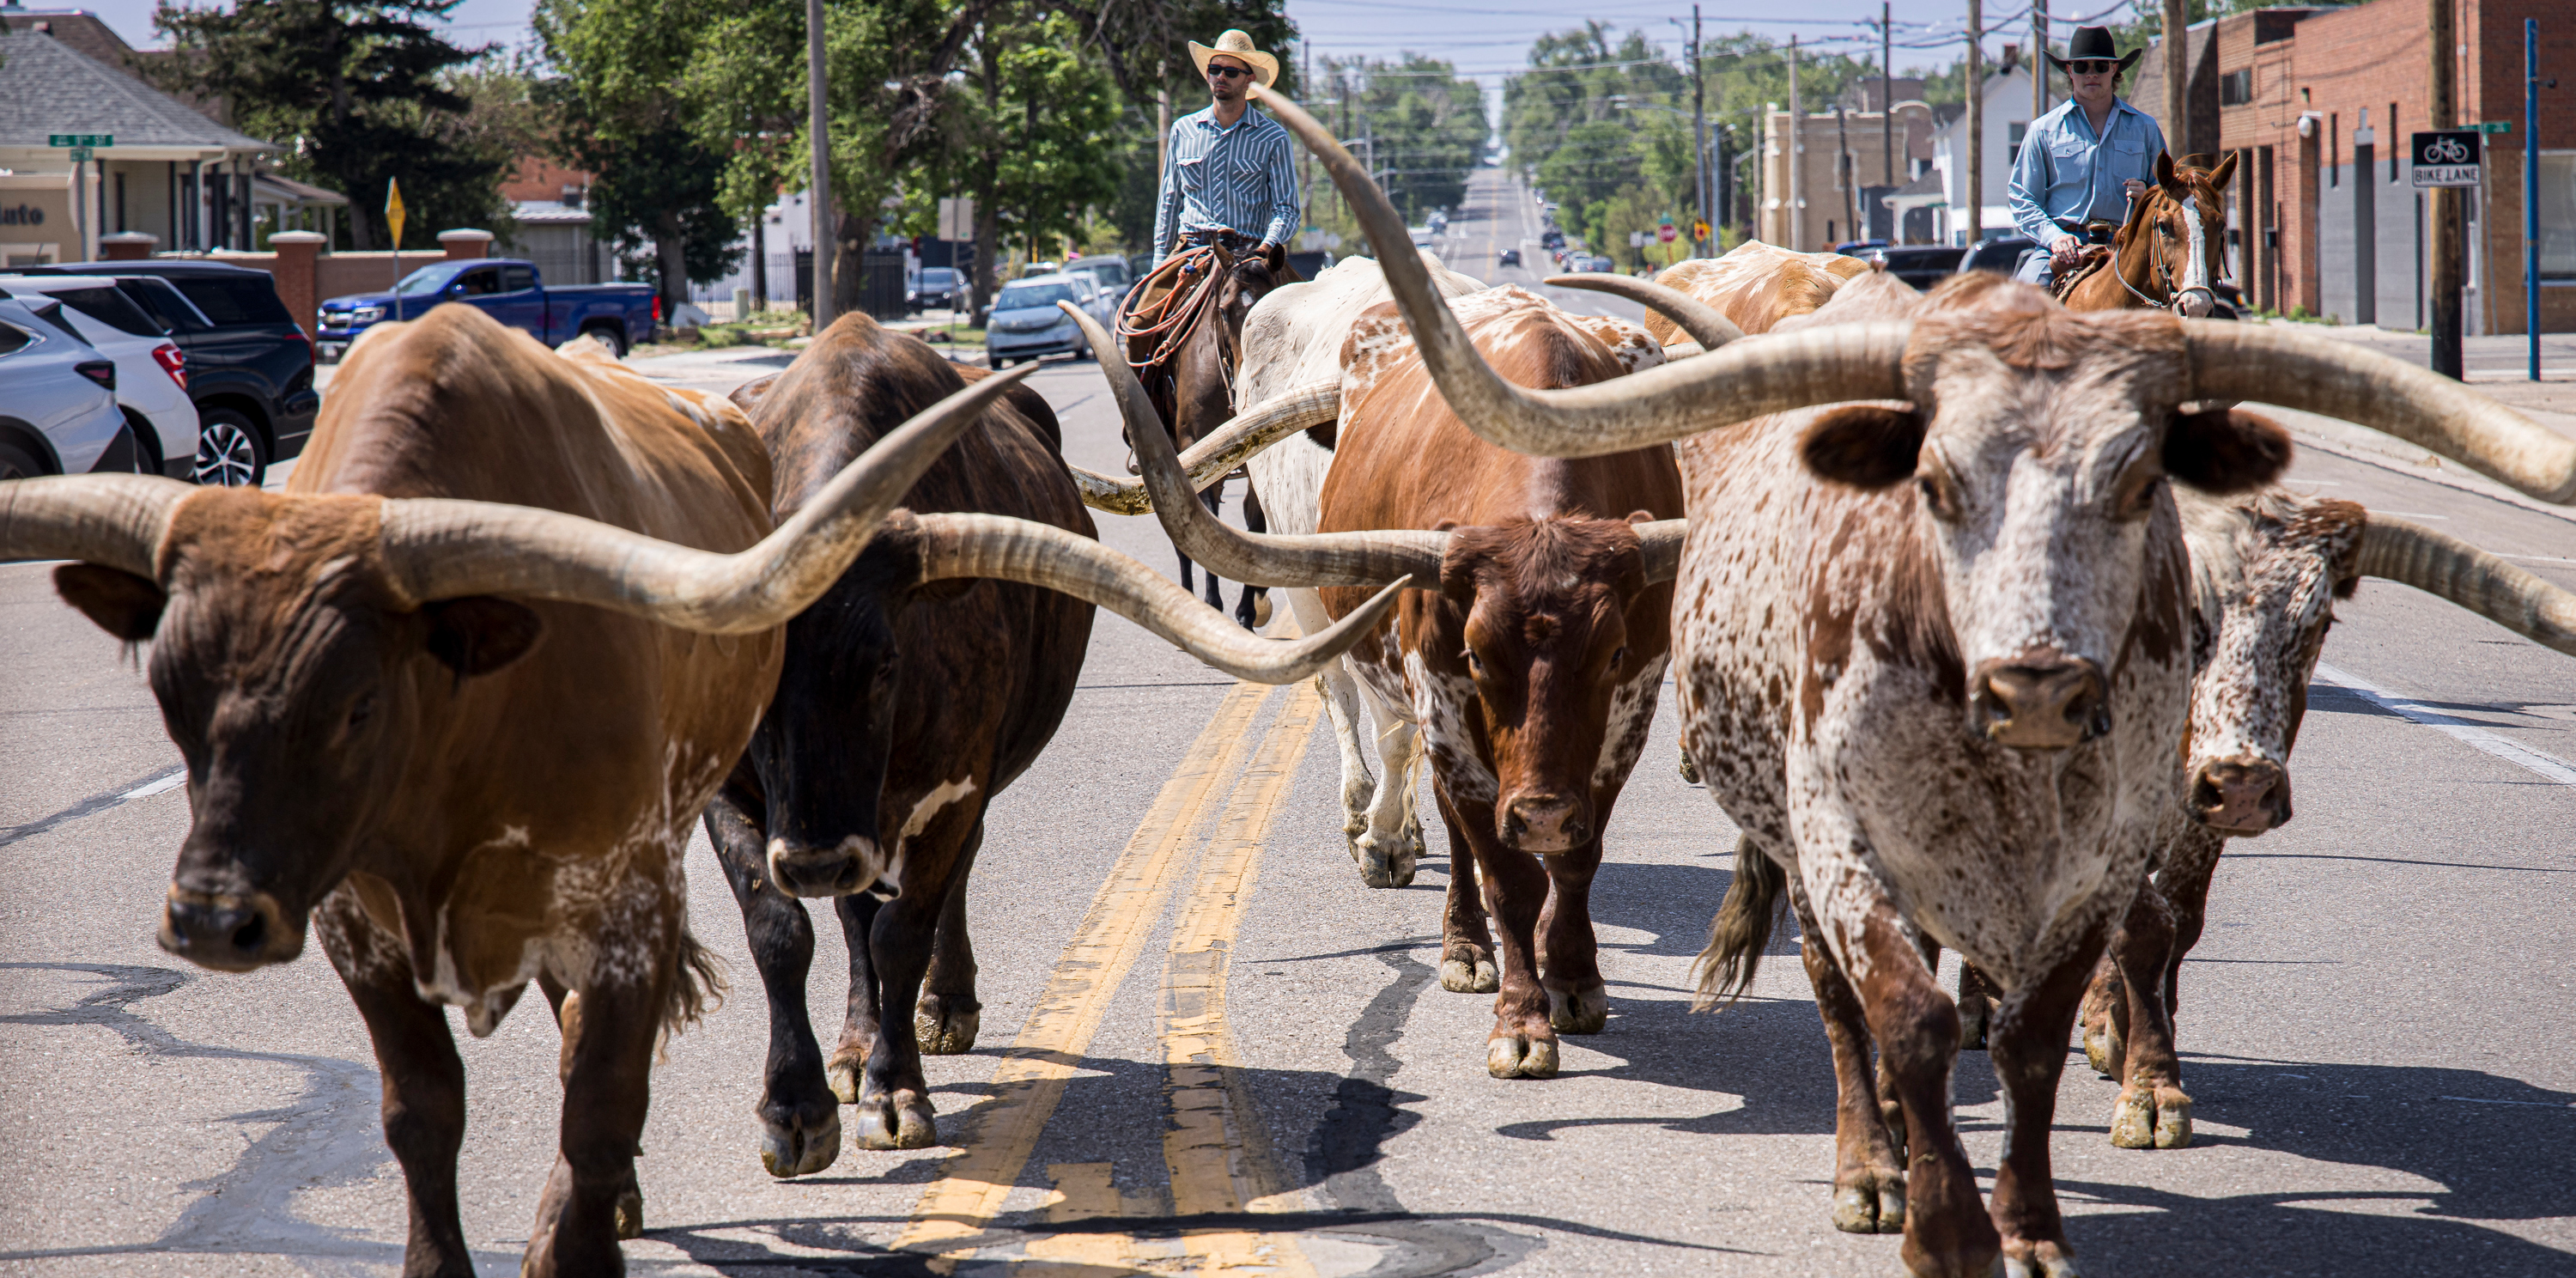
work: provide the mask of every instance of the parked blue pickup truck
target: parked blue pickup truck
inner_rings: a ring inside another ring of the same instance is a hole
[[[410,273],[390,291],[335,297],[320,303],[315,345],[317,358],[335,361],[362,331],[379,322],[417,318],[436,305],[454,301],[472,306],[555,347],[577,336],[597,334],[622,357],[633,342],[649,339],[660,317],[657,289],[641,283],[545,287],[534,264],[519,259],[485,258],[434,263]]]

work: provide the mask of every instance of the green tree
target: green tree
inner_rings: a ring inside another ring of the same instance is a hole
[[[461,0],[239,0],[232,9],[159,7],[153,19],[178,51],[158,73],[165,87],[229,102],[237,127],[291,144],[279,166],[290,175],[350,196],[349,247],[371,250],[389,239],[382,211],[388,180],[399,180],[412,227],[483,226],[506,232],[510,226],[498,184],[515,157],[506,134],[475,127],[464,71],[489,51],[450,45],[428,25],[443,20]]]
[[[1665,215],[1680,221],[1696,211],[1697,164],[1687,114],[1691,88],[1682,70],[1640,32],[1631,31],[1614,43],[1609,26],[1591,21],[1580,29],[1539,38],[1528,55],[1532,69],[1506,85],[1504,130],[1512,161],[1531,172],[1544,194],[1559,206],[1557,219],[1570,235],[1614,256],[1626,248],[1629,232],[1654,229]]]

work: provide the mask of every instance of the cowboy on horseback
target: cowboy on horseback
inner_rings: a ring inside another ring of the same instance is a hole
[[[1157,264],[1185,241],[1194,245],[1221,243],[1239,255],[1248,247],[1261,256],[1286,243],[1300,217],[1294,143],[1282,126],[1247,105],[1253,79],[1267,88],[1279,74],[1276,56],[1257,50],[1247,32],[1228,29],[1212,47],[1192,41],[1188,47],[1211,92],[1211,107],[1176,120],[1170,133],[1151,251]]]
[[[2079,27],[2070,42],[2068,57],[2046,56],[2070,77],[2072,97],[2031,124],[2017,158],[2009,186],[2008,207],[2016,228],[2048,251],[2024,262],[2018,278],[2044,286],[2081,263],[2087,244],[2109,244],[2111,232],[2128,218],[2128,202],[2144,195],[2166,144],[2157,121],[2117,97],[2117,80],[2143,54],[2141,49],[2118,55],[2107,27]]]

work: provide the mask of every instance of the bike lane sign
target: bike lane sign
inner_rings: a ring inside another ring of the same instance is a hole
[[[2417,188],[2440,187],[2476,187],[2479,183],[2482,136],[2475,130],[2416,131],[2412,136],[2412,185]]]

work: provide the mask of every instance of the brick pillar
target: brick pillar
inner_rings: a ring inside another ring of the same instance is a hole
[[[445,251],[447,260],[477,259],[489,256],[491,245],[495,238],[494,234],[486,230],[460,228],[440,232],[436,237]]]
[[[100,236],[100,260],[117,261],[142,260],[150,257],[157,242],[157,237],[147,233],[137,232],[122,232]]]
[[[2319,212],[2322,191],[2321,158],[2323,120],[2299,139],[2296,174],[2291,185],[2285,241],[2296,240],[2284,260],[2285,290],[2284,311],[2290,303],[2304,306],[2311,315],[2323,314],[2320,289]]]
[[[310,338],[317,325],[319,299],[316,278],[316,256],[327,238],[309,230],[273,233],[269,241],[276,258],[272,270],[275,288],[282,303]]]

